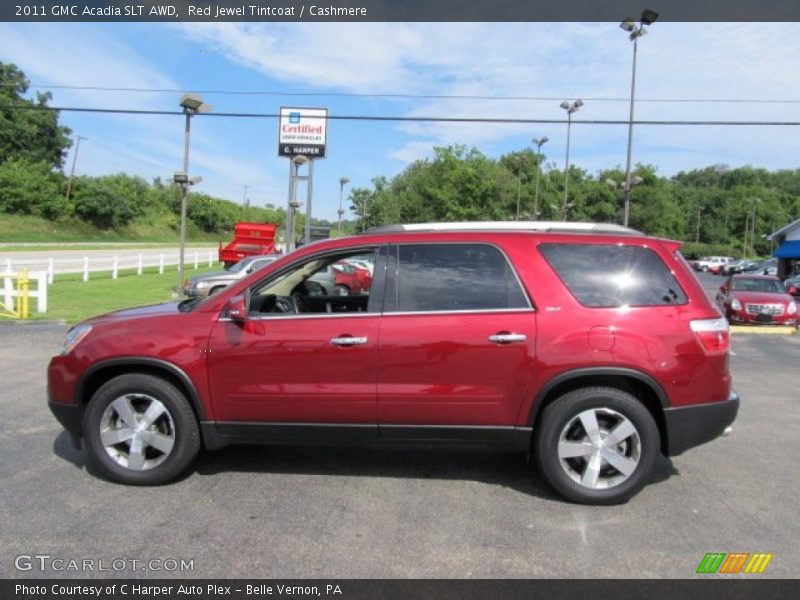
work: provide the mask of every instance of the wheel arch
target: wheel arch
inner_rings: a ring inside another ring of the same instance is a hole
[[[96,391],[109,380],[120,375],[136,373],[152,375],[168,381],[184,394],[190,404],[198,422],[205,420],[206,416],[204,408],[193,382],[183,370],[175,365],[163,360],[146,357],[121,357],[103,361],[94,365],[88,369],[81,379],[76,389],[75,404],[87,404]]]
[[[566,393],[579,388],[600,386],[616,388],[631,394],[645,406],[653,417],[660,435],[660,445],[662,453],[666,454],[669,447],[664,409],[669,407],[667,395],[657,381],[647,374],[631,369],[607,367],[591,367],[593,368],[578,369],[557,375],[551,379],[540,389],[531,408],[528,421],[535,435],[537,424],[544,408]]]

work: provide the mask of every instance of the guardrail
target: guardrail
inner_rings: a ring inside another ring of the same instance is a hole
[[[68,274],[81,273],[83,281],[89,281],[90,273],[105,272],[110,272],[112,279],[117,279],[120,271],[127,270],[135,270],[137,275],[142,275],[144,268],[158,268],[158,273],[163,274],[165,267],[177,265],[179,261],[179,253],[162,253],[157,255],[144,254],[121,256],[115,255],[99,257],[54,258],[13,260],[9,258],[5,259],[5,271],[9,273],[16,269],[25,269],[45,271],[47,283],[53,284],[55,274]],[[210,267],[214,264],[217,252],[209,251],[205,253],[193,252],[186,252],[184,260],[185,267],[198,269],[201,262],[206,263]]]
[[[2,290],[3,302],[0,306],[0,317],[5,317],[17,319],[27,319],[29,315],[29,300],[34,297],[37,301],[37,313],[47,313],[47,275],[46,271],[30,272],[24,268],[19,272],[15,273],[10,271],[0,274],[0,278],[3,282]],[[30,289],[31,282],[36,282],[36,290]]]

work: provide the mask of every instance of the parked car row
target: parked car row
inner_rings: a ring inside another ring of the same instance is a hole
[[[777,271],[777,259],[773,258],[760,261],[749,259],[735,259],[729,256],[706,256],[696,260],[691,263],[693,268],[697,271],[706,272],[722,275],[728,275],[748,272],[767,275],[776,275]]]

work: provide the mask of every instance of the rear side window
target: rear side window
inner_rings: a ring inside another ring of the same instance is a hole
[[[546,259],[581,305],[591,307],[652,306],[685,304],[688,299],[673,275],[656,253],[650,249],[638,246],[581,244],[543,244],[538,247]]]
[[[504,255],[495,247],[483,244],[415,244],[398,246],[393,273],[388,282],[385,312],[466,311],[529,308],[529,303],[514,273]]]

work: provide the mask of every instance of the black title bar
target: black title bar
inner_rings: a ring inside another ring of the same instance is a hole
[[[211,0],[154,2],[150,0],[87,0],[80,2],[65,0],[4,0],[0,5],[0,21],[35,22],[170,22],[185,21],[208,22],[252,21],[273,22],[335,22],[339,21],[362,22],[584,22],[619,21],[627,17],[638,20],[645,7],[659,13],[659,21],[686,22],[757,22],[800,21],[800,0],[470,0]],[[502,40],[502,43],[531,43],[531,40]]]

